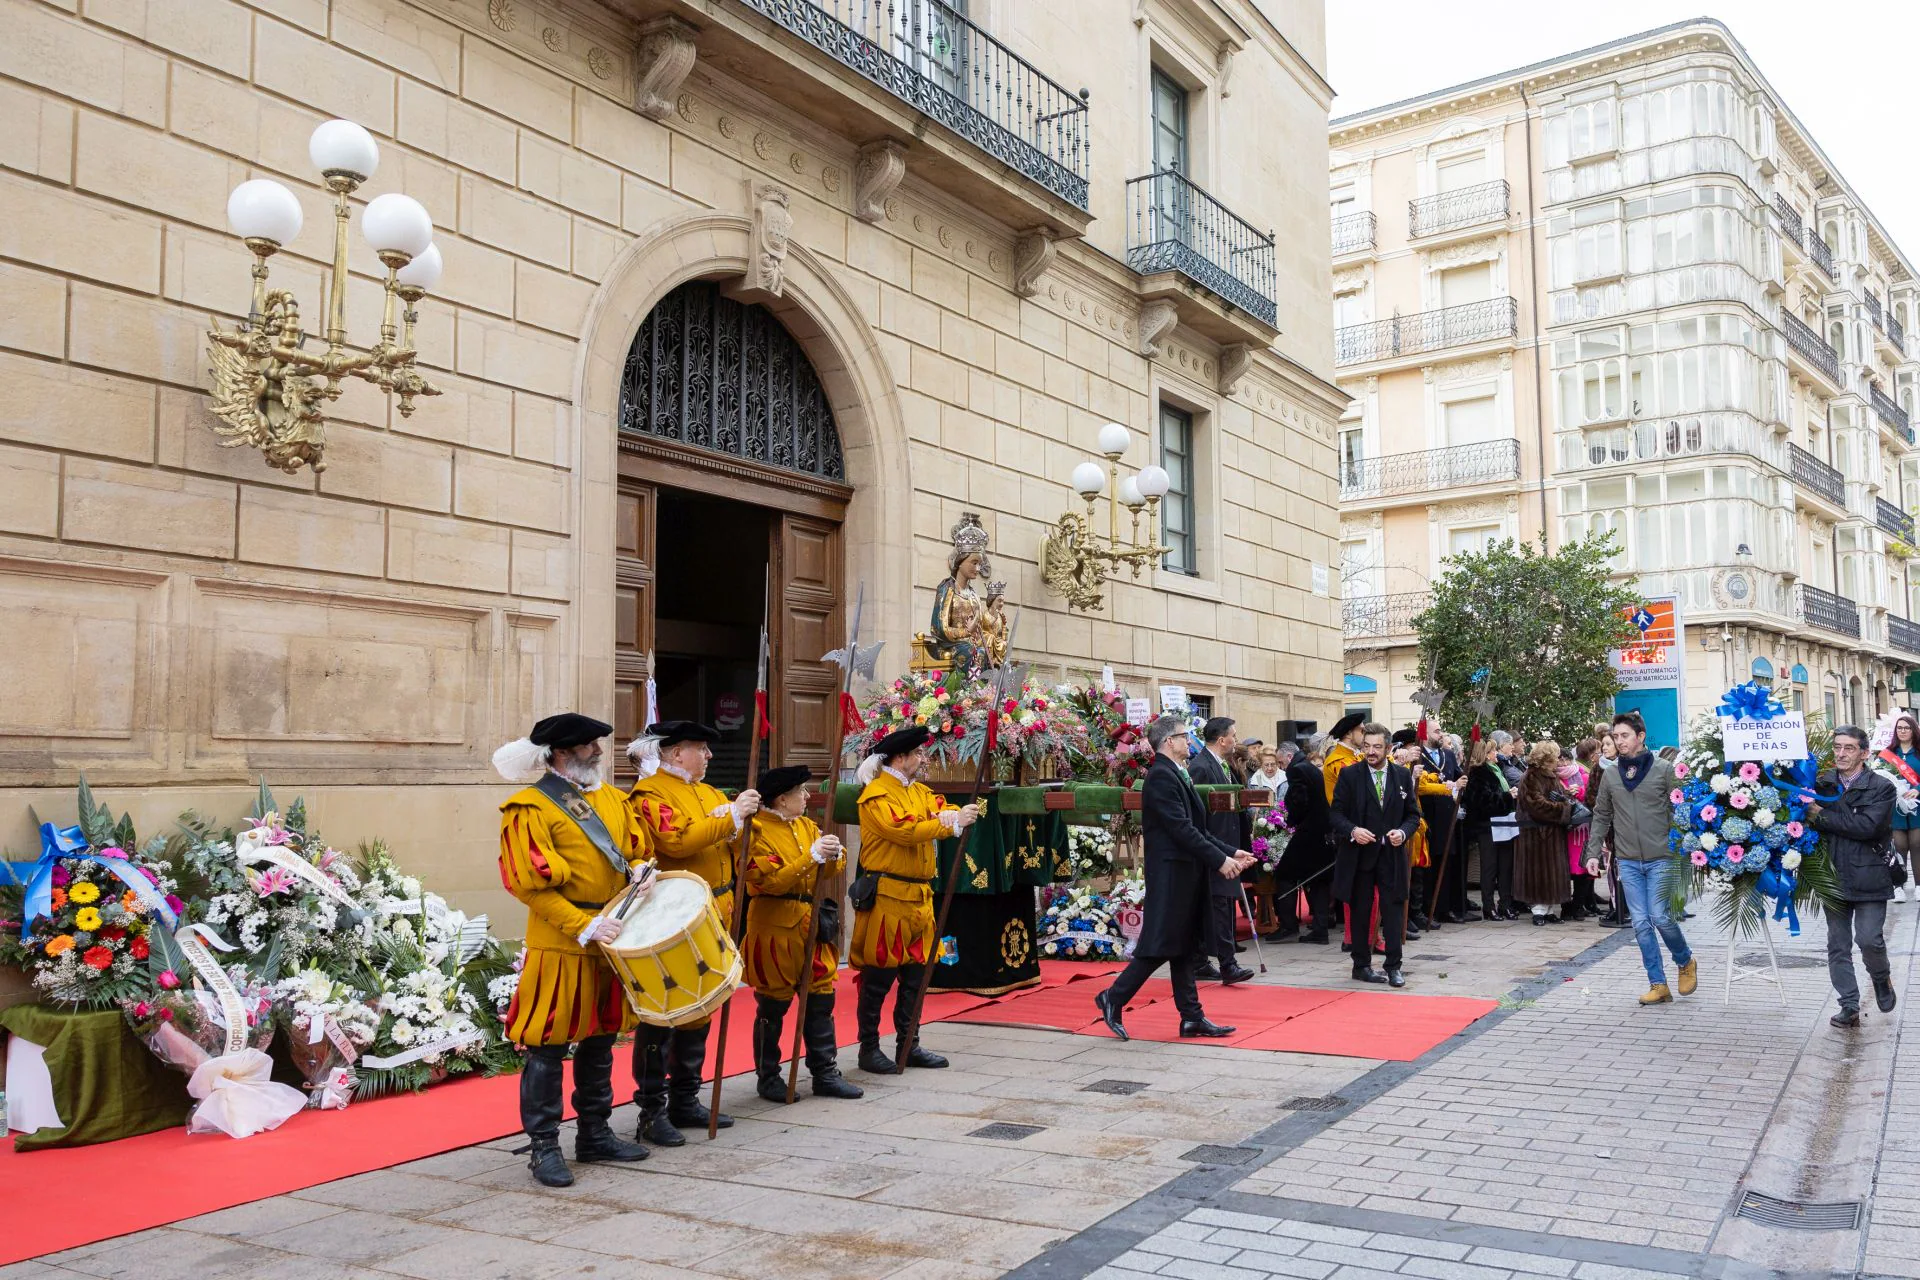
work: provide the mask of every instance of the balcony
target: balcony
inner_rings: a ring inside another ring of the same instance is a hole
[[[1390,455],[1342,463],[1340,496],[1343,501],[1392,496],[1516,481],[1520,475],[1519,440],[1505,439]]]
[[[1276,321],[1274,236],[1261,233],[1179,172],[1164,170],[1128,181],[1128,266],[1145,277],[1173,270],[1271,328]]]
[[[1846,488],[1844,479],[1839,471],[1796,444],[1789,444],[1789,473],[1795,485],[1828,500],[1833,506],[1844,509]]]
[[[1886,332],[1889,339],[1899,354],[1900,359],[1904,361],[1906,357],[1904,327],[1897,317],[1890,312],[1887,316]]]
[[[1348,254],[1373,250],[1376,244],[1377,218],[1372,212],[1363,212],[1335,218],[1332,223],[1332,255],[1337,258]]]
[[[1854,601],[1804,583],[1799,588],[1799,616],[1806,624],[1856,639],[1861,637],[1861,623],[1858,609]]]
[[[1830,282],[1838,282],[1839,272],[1833,257],[1832,249],[1812,227],[1807,227],[1806,232],[1806,245],[1809,256],[1826,274]]]
[[[1413,619],[1429,605],[1430,597],[1428,591],[1380,595],[1368,595],[1344,598],[1341,603],[1343,637],[1348,641],[1382,641],[1401,638],[1411,639],[1415,634]]]
[[[1911,426],[1908,413],[1876,386],[1869,384],[1868,393],[1869,402],[1876,416],[1910,445],[1915,443],[1915,435]]]
[[[1874,327],[1884,332],[1885,328],[1884,315],[1884,309],[1880,298],[1870,290],[1864,290],[1863,294],[1866,308],[1869,317]]]
[[[824,124],[843,137],[909,139],[912,172],[985,213],[1025,226],[1043,223],[1063,234],[1082,235],[1089,221],[1090,124],[1086,92],[1071,92],[940,0],[675,0],[669,7],[698,27],[699,61],[729,67],[800,120]]]
[[[1791,242],[1798,248],[1804,248],[1804,229],[1803,222],[1799,214],[1781,193],[1774,196],[1774,210],[1780,222],[1780,232],[1783,238]]]
[[[1510,296],[1339,328],[1335,333],[1335,364],[1340,365],[1386,360],[1498,339],[1512,339],[1517,333],[1517,302]]]
[[[1888,638],[1890,647],[1898,651],[1911,655],[1920,656],[1920,626],[1907,619],[1889,615],[1886,620],[1889,634]]]
[[[1798,355],[1810,366],[1827,377],[1835,387],[1842,387],[1837,352],[1810,327],[1783,309],[1781,316],[1781,324],[1790,351]]]
[[[1914,521],[1911,515],[1886,499],[1875,497],[1875,523],[1883,531],[1912,546],[1915,540]]]
[[[1510,184],[1503,179],[1409,201],[1409,233],[1412,238],[1428,237],[1493,221],[1504,220],[1509,215],[1511,202]]]

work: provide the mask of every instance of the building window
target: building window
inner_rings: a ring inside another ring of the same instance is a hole
[[[1440,307],[1447,308],[1484,301],[1492,296],[1493,280],[1492,263],[1480,263],[1443,270],[1436,273]]]
[[[1615,100],[1610,96],[1599,100],[1574,105],[1568,109],[1569,149],[1570,155],[1575,158],[1611,152],[1617,148],[1615,129]]]
[[[1342,540],[1340,551],[1341,593],[1344,600],[1378,594],[1381,586],[1376,578],[1369,540],[1363,538]]]
[[[1188,696],[1189,707],[1191,715],[1204,721],[1213,718],[1213,699],[1211,695],[1190,694]]]
[[[1481,443],[1501,438],[1504,434],[1500,428],[1496,397],[1490,394],[1476,397],[1452,400],[1441,404],[1444,445],[1453,446]]]
[[[1436,162],[1435,168],[1436,192],[1443,194],[1478,186],[1487,182],[1487,158],[1484,152],[1470,155],[1454,157]]]
[[[1362,464],[1365,459],[1364,428],[1358,423],[1342,428],[1340,434],[1340,483],[1343,488],[1356,488],[1361,484]]]
[[[1501,524],[1490,524],[1454,527],[1448,530],[1448,556],[1456,556],[1463,554],[1483,552],[1502,539],[1504,535]]]
[[[1189,136],[1187,90],[1165,72],[1155,66],[1151,74],[1152,155],[1155,171],[1170,170],[1189,175]]]
[[[1163,542],[1169,549],[1164,568],[1191,576],[1198,576],[1195,530],[1196,500],[1194,420],[1192,414],[1164,403],[1160,410],[1161,464],[1168,474],[1169,484],[1162,506],[1163,514],[1162,524]]]

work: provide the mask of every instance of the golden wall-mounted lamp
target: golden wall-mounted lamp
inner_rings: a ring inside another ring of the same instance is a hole
[[[398,395],[401,415],[411,416],[414,396],[442,394],[415,369],[416,304],[438,281],[443,267],[428,213],[415,199],[394,192],[370,200],[361,217],[362,235],[387,269],[384,312],[379,341],[362,352],[348,346],[345,315],[351,194],[375,172],[379,158],[378,144],[364,128],[348,120],[329,120],[314,130],[308,153],[334,200],[335,229],[333,262],[323,302],[326,316],[325,352],[308,352],[297,300],[289,290],[268,288],[268,259],[298,236],[304,219],[299,201],[287,187],[271,179],[252,179],[234,188],[227,205],[228,222],[254,255],[252,300],[247,321],[228,332],[216,321],[208,334],[214,430],[225,447],[258,447],[268,465],[293,474],[305,463],[316,472],[325,470],[325,420],[321,406],[342,394],[341,378],[353,375]],[[395,325],[396,298],[404,306],[401,328]]]
[[[1154,516],[1170,485],[1167,471],[1152,464],[1121,480],[1118,466],[1133,437],[1125,424],[1108,423],[1099,430],[1098,446],[1108,466],[1087,460],[1074,468],[1071,484],[1086,506],[1084,515],[1068,507],[1042,542],[1040,560],[1043,584],[1050,593],[1066,597],[1070,608],[1089,612],[1103,607],[1103,583],[1125,565],[1137,581],[1143,569],[1169,553],[1154,534]],[[1095,502],[1110,486],[1108,532],[1103,538],[1096,530]],[[1129,541],[1122,543],[1118,535],[1118,510],[1124,505],[1131,515]],[[1142,511],[1148,520],[1145,537],[1141,534]]]

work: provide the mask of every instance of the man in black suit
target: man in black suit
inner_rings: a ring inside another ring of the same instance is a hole
[[[1199,979],[1217,978],[1226,986],[1253,978],[1253,971],[1237,962],[1237,912],[1241,899],[1241,880],[1214,877],[1208,880],[1210,896],[1210,928],[1202,937],[1195,958],[1195,976]],[[1233,774],[1229,761],[1236,744],[1235,721],[1227,717],[1213,717],[1203,727],[1204,749],[1192,754],[1187,769],[1193,784],[1222,786],[1245,782]],[[1238,850],[1249,849],[1251,842],[1251,812],[1246,810],[1214,812],[1209,808],[1205,821],[1206,830],[1225,846]]]
[[[1421,821],[1410,771],[1388,761],[1388,729],[1371,722],[1363,727],[1364,759],[1344,768],[1337,778],[1329,819],[1335,846],[1334,896],[1348,903],[1353,937],[1351,954],[1355,981],[1405,987],[1402,969],[1402,925],[1410,874],[1407,845]],[[1385,977],[1371,967],[1372,912],[1377,890],[1384,944]]]
[[[1122,1019],[1127,1004],[1162,963],[1169,964],[1181,1037],[1223,1037],[1235,1030],[1209,1022],[1200,1003],[1191,958],[1210,923],[1210,899],[1204,883],[1210,879],[1235,879],[1254,862],[1252,855],[1216,840],[1206,829],[1206,807],[1187,774],[1186,762],[1192,750],[1191,728],[1178,717],[1164,716],[1150,724],[1147,737],[1156,754],[1144,779],[1141,810],[1145,871],[1144,922],[1130,962],[1109,988],[1095,996],[1094,1002],[1109,1029],[1122,1041],[1129,1038]]]
[[[1286,816],[1294,831],[1282,856],[1277,876],[1280,888],[1275,905],[1283,920],[1280,935],[1288,933],[1284,922],[1295,914],[1297,893],[1304,889],[1311,914],[1311,924],[1297,936],[1300,943],[1325,945],[1329,943],[1328,926],[1333,919],[1331,879],[1334,862],[1330,839],[1330,811],[1322,771],[1308,751],[1301,751],[1287,768]]]

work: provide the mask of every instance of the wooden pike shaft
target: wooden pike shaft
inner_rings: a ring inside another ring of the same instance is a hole
[[[735,853],[734,906],[731,933],[737,946],[743,935],[747,895],[744,877],[751,843],[753,820],[750,816],[743,822]],[[729,1020],[733,1002],[731,996],[721,1007],[719,1022],[719,1038],[715,1050],[715,1067],[707,1135],[710,1141],[717,1137]],[[764,643],[763,639],[763,665],[753,713],[746,787],[751,788],[759,772],[761,742],[765,726],[760,707],[766,692]]]

